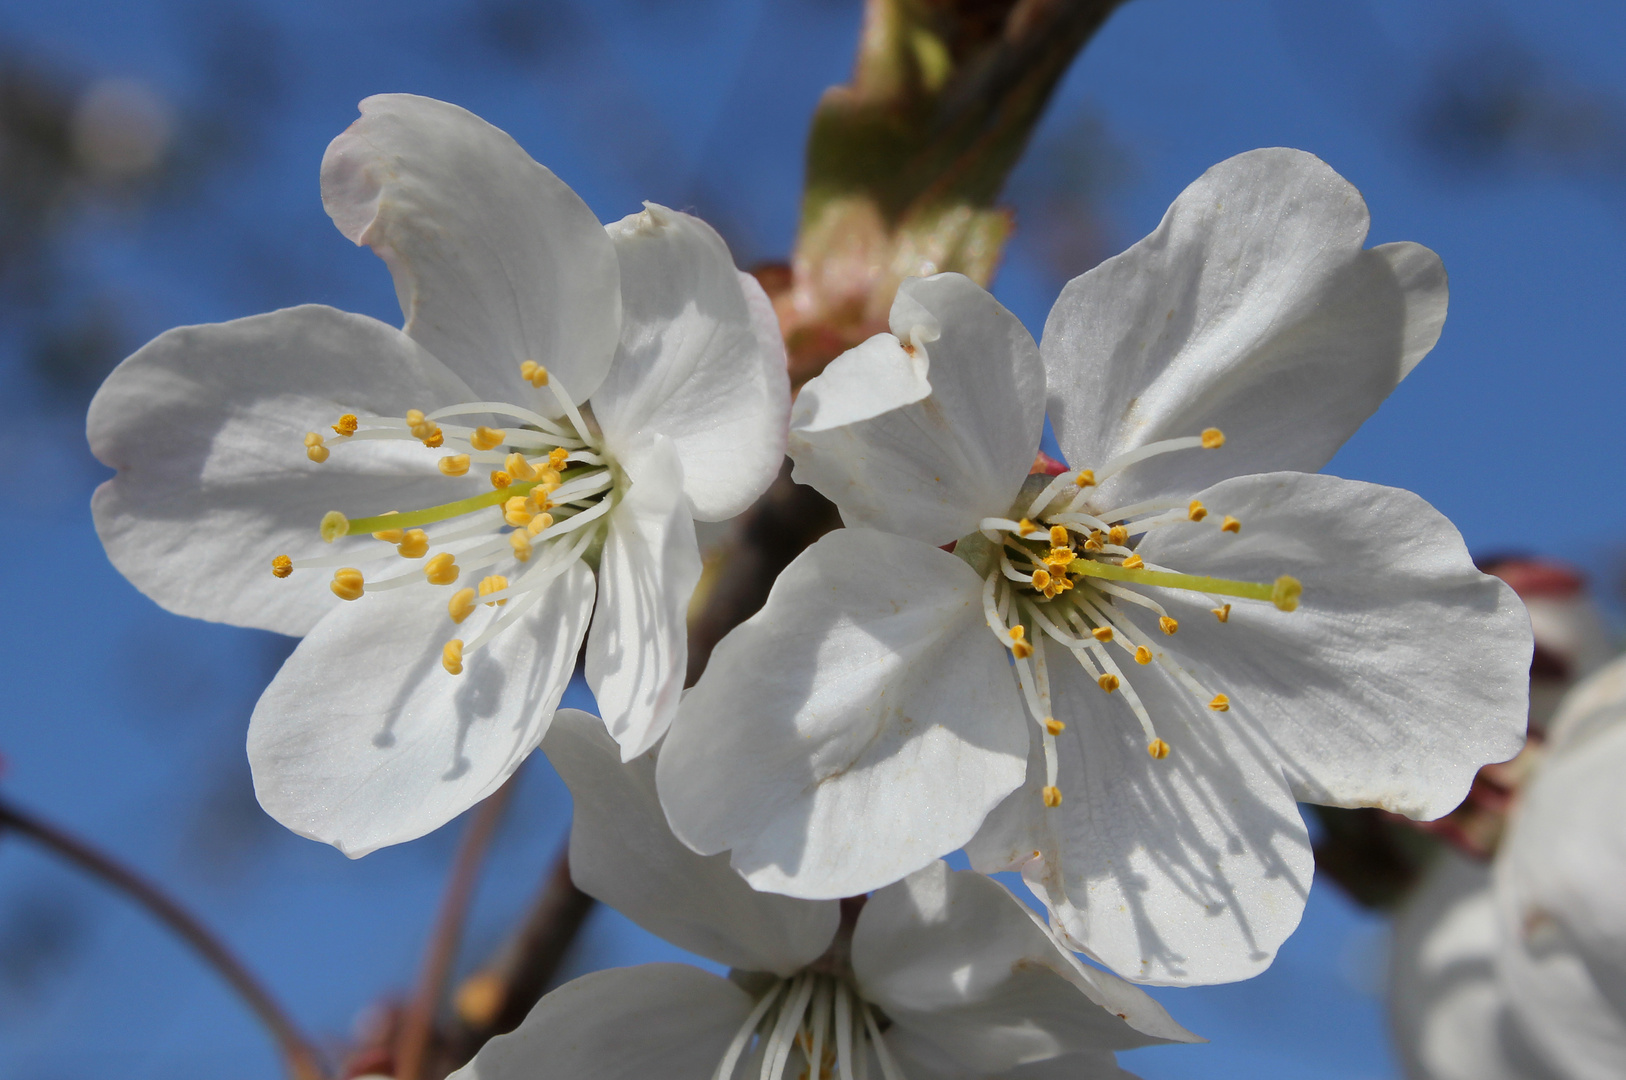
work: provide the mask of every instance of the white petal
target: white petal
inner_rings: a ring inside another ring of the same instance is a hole
[[[599,971],[576,979],[544,996],[515,1031],[492,1039],[470,1063],[451,1075],[464,1080],[709,1080],[751,1007],[750,996],[729,981],[687,965],[662,963]]]
[[[1497,908],[1504,944],[1498,971],[1510,1006],[1532,1043],[1564,1076],[1587,1080],[1619,1076],[1626,1053],[1626,915],[1620,901],[1626,889],[1626,713],[1617,704],[1614,721],[1549,758],[1528,788],[1496,863]]]
[[[1051,912],[1055,929],[1109,968],[1137,982],[1176,985],[1233,981],[1261,972],[1299,921],[1314,863],[1306,830],[1270,746],[1248,729],[1216,719],[1155,664],[1126,673],[1173,752],[1163,761],[1148,756],[1145,736],[1120,693],[1106,694],[1066,653],[1052,647],[1050,673],[1055,716],[1067,726],[1057,742],[1063,803],[1043,811],[1039,788],[1045,783],[1042,766],[1030,770],[1029,782],[988,818],[1003,848],[983,836],[968,849],[978,870],[1004,869],[1029,852],[1023,875]]]
[[[727,855],[701,856],[673,837],[656,794],[654,757],[646,755],[624,764],[599,719],[569,708],[558,712],[542,744],[545,752],[571,790],[574,805],[569,856],[571,875],[578,887],[674,944],[737,970],[771,972],[788,977],[817,958],[827,949],[840,920],[837,902],[800,900],[753,890],[729,865]]]
[[[630,489],[610,513],[599,573],[600,598],[586,652],[585,671],[608,729],[620,744],[625,761],[644,753],[664,734],[676,712],[686,670],[686,613],[701,567],[698,545],[682,486],[682,471],[671,443],[660,437],[632,474]]]
[[[1235,536],[1203,524],[1182,523],[1153,531],[1138,549],[1147,561],[1183,572],[1266,583],[1284,574],[1298,578],[1305,589],[1298,610],[1287,614],[1264,602],[1236,602],[1225,625],[1209,614],[1210,599],[1170,589],[1158,594],[1182,628],[1168,646],[1213,669],[1215,686],[1233,699],[1232,718],[1245,721],[1281,763],[1300,800],[1343,806],[1376,806],[1417,818],[1436,818],[1460,804],[1479,766],[1511,758],[1524,743],[1531,640],[1525,609],[1507,584],[1476,570],[1456,529],[1423,500],[1410,492],[1319,475],[1276,473],[1228,480],[1198,495],[1213,515],[1232,514],[1243,523]]]
[[[720,521],[743,511],[775,479],[784,456],[789,390],[784,347],[771,304],[753,277],[738,272],[722,239],[701,220],[651,203],[645,210],[607,227],[619,259],[623,310],[618,357],[592,402],[608,447],[630,468],[657,433],[671,440],[683,465],[684,486],[696,519]]]
[[[918,400],[919,376],[911,377],[901,346],[872,339],[806,384],[814,403],[796,410],[789,446],[797,481],[814,487],[838,505],[847,524],[879,528],[938,546],[974,531],[983,516],[1005,516],[1034,460],[1044,420],[1044,373],[1037,349],[1022,324],[979,286],[959,274],[942,274],[927,278],[905,280],[892,309],[892,332],[918,354],[926,353],[931,396]],[[890,395],[899,404],[878,415],[870,411]],[[873,364],[881,374],[874,386],[865,380],[865,369]],[[847,416],[858,418],[839,427],[830,424]],[[874,407],[863,399],[875,393]]]
[[[1324,163],[1302,151],[1277,148],[1246,153],[1216,165],[1182,193],[1153,234],[1067,285],[1048,318],[1043,340],[1051,419],[1069,465],[1098,469],[1118,453],[1156,440],[1195,435],[1213,425],[1229,436],[1223,451],[1172,454],[1136,464],[1103,485],[1103,496],[1121,504],[1172,492],[1181,494],[1230,476],[1279,469],[1317,471],[1437,340],[1446,304],[1446,277],[1434,253],[1411,244],[1362,251],[1370,219],[1360,193]]]
[[[791,416],[791,431],[802,439],[879,417],[891,411],[924,400],[932,391],[925,348],[908,348],[892,333],[879,333],[838,356],[798,392]],[[813,455],[818,449],[810,445],[806,452]]]
[[[298,834],[333,844],[351,858],[431,832],[494,791],[539,743],[569,678],[593,603],[593,575],[578,561],[550,584],[530,612],[464,660],[463,674],[450,676],[441,665],[442,645],[454,635],[469,638],[502,609],[482,609],[460,628],[447,619],[444,606],[451,590],[408,587],[366,595],[333,611],[303,640],[260,699],[251,720],[247,744],[258,799],[267,812]]]
[[[588,206],[550,171],[533,161],[508,135],[461,108],[428,98],[390,93],[363,100],[360,118],[329,145],[321,167],[323,204],[342,233],[357,244],[371,247],[391,268],[409,334],[456,371],[485,399],[551,406],[552,396],[538,393],[521,380],[518,368],[527,359],[544,364],[578,403],[596,391],[614,355],[620,320],[619,273],[614,248]]]
[[[1172,1041],[1197,1041],[1141,989],[1082,964],[1060,944],[1027,907],[994,881],[971,871],[955,872],[939,861],[872,895],[859,915],[852,939],[852,967],[864,997],[882,1008],[897,1026],[936,1045],[946,1056],[984,1074],[1079,1051],[1123,1049]]]
[[[1119,1068],[1111,1051],[1082,1052],[1038,1061],[1001,1070],[996,1074],[990,1075],[944,1053],[934,1044],[910,1031],[895,1027],[884,1034],[889,1049],[908,1080],[1137,1080],[1133,1075]],[[878,1070],[872,1066],[869,1076],[878,1076]]]
[[[1534,1058],[1497,982],[1495,958],[1500,942],[1488,868],[1445,848],[1396,915],[1389,956],[1390,986],[1388,1008],[1396,1048],[1409,1078],[1423,1080],[1559,1080]]]
[[[317,532],[323,514],[337,509],[352,517],[430,506],[458,497],[461,487],[436,472],[437,453],[414,443],[373,441],[340,446],[329,426],[345,413],[401,416],[408,410],[472,400],[472,392],[454,374],[398,330],[366,317],[312,305],[221,323],[169,330],[118,365],[91,402],[87,426],[92,451],[119,474],[98,489],[92,503],[97,530],[114,565],[142,591],[177,614],[300,635],[335,606],[326,574],[310,571],[279,581],[269,571],[274,556],[307,557],[334,553]],[[302,439],[313,429],[333,443],[328,462],[308,461]]]
[[[848,897],[895,881],[966,842],[989,810],[1023,778],[1026,735],[1007,657],[985,626],[980,582],[966,564],[940,550],[870,530],[838,530],[816,542],[779,576],[764,608],[720,642],[700,682],[687,694],[661,752],[657,774],[662,802],[678,836],[698,852],[733,851],[733,864],[756,888],[811,898]]]

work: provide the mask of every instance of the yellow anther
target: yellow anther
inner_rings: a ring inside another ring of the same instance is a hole
[[[272,561],[272,571],[275,577],[280,579],[289,577],[293,571],[292,559],[285,554],[276,556]]]
[[[1093,638],[1098,641],[1104,643],[1113,641],[1114,635],[1114,630],[1110,627],[1102,626],[1094,628],[1091,632]]]
[[[405,414],[405,419],[410,429],[421,426],[427,424],[427,417],[421,410],[415,409],[409,409]]]
[[[1170,754],[1170,748],[1168,743],[1160,738],[1155,738],[1148,743],[1147,748],[1148,753],[1153,759],[1160,760],[1164,759]]]
[[[1132,554],[1123,560],[1121,565],[1126,569],[1140,569],[1144,567],[1144,560],[1137,554]]]
[[[563,468],[565,463],[569,456],[569,451],[561,447],[557,447],[549,453],[549,462],[552,469],[558,470]]]
[[[1225,712],[1229,711],[1230,703],[1227,695],[1221,693],[1216,695],[1208,704],[1209,709],[1219,712]]]
[[[501,489],[506,488],[511,485],[513,479],[510,474],[503,470],[495,470],[490,473],[490,481],[494,489]]]
[[[516,560],[522,563],[528,561],[532,553],[532,546],[526,531],[516,531],[509,534],[509,541],[513,550],[513,554]]]
[[[374,539],[390,543],[400,543],[404,531],[400,529],[388,529],[371,533]],[[398,511],[390,510],[379,516],[384,517],[397,515]]]
[[[506,439],[506,431],[499,429],[494,429],[484,425],[479,425],[472,433],[469,440],[474,449],[482,451],[491,450],[503,444]]]
[[[1134,656],[1134,658],[1138,664],[1145,665],[1150,664],[1153,658],[1152,652],[1146,646],[1137,646]]]
[[[537,470],[526,459],[523,454],[515,452],[507,455],[504,465],[505,470],[518,480],[529,480],[535,477]]]
[[[1042,591],[1043,595],[1048,599],[1053,599],[1061,591],[1057,584],[1053,581],[1050,585],[1046,586]],[[1066,579],[1056,579],[1057,582]]]
[[[551,514],[541,513],[533,517],[526,527],[527,534],[533,538],[555,523]]]
[[[1084,550],[1098,552],[1102,550],[1105,535],[1099,530],[1093,530],[1083,544]]]
[[[470,456],[466,454],[456,454],[443,457],[438,462],[439,470],[445,475],[451,477],[465,475],[470,469]]]
[[[563,482],[559,472],[551,467],[545,467],[538,470],[536,481],[536,490],[542,490],[546,492],[550,492],[558,488]]]
[[[308,448],[315,447],[323,445],[324,441],[323,436],[314,431],[306,433],[303,440],[303,445]]]
[[[1052,525],[1049,530],[1050,540],[1053,547],[1070,547],[1070,538],[1069,533],[1065,526],[1059,525]]]
[[[481,580],[478,589],[480,596],[484,597],[507,588],[509,583],[507,577],[500,575],[491,575]],[[498,606],[507,604],[505,599],[487,602],[487,606]]]
[[[1179,625],[1177,620],[1171,617],[1165,616],[1159,617],[1159,625],[1162,632],[1166,635],[1172,635],[1176,633]]]
[[[364,581],[362,572],[358,569],[349,567],[336,570],[330,586],[332,592],[343,600],[355,600],[360,598],[364,591]]]
[[[347,413],[341,416],[337,424],[332,425],[332,429],[337,435],[345,437],[351,436],[358,430],[359,420],[356,415]]]
[[[348,519],[341,513],[337,511],[330,511],[322,517],[319,528],[320,534],[325,542],[331,543],[338,538],[348,534],[349,524]]]
[[[1044,720],[1043,725],[1047,733],[1052,736],[1058,736],[1064,731],[1065,727],[1064,723],[1053,718],[1047,718]]]
[[[307,456],[311,461],[319,463],[324,462],[328,459],[330,451],[324,444],[324,438],[318,433],[313,431],[306,434],[304,438],[304,444]]]
[[[444,433],[436,426],[429,435],[420,439],[427,448],[440,448],[444,443]]]
[[[429,541],[426,533],[420,529],[412,529],[404,532],[400,541],[397,546],[398,554],[404,558],[415,559],[423,557],[429,550]]]
[[[1039,530],[1038,526],[1030,520],[1026,518],[1022,518],[1018,523],[1017,532],[1019,536],[1024,537]]]
[[[1188,510],[1188,520],[1195,522],[1200,522],[1207,516],[1208,511],[1200,501],[1194,499],[1189,503]]]
[[[1218,608],[1210,609],[1220,623],[1227,623],[1231,608],[1231,604],[1227,603]]]
[[[1114,692],[1120,685],[1120,680],[1115,674],[1107,673],[1100,676],[1097,681],[1099,686],[1105,691],[1109,693]]]
[[[1042,790],[1041,794],[1044,805],[1048,808],[1055,808],[1062,804],[1062,794],[1059,788],[1054,786],[1045,786]]]
[[[1009,628],[1009,637],[1014,641],[1022,641],[1025,637],[1025,626],[1020,625]]]
[[[1032,574],[1031,579],[1031,583],[1034,588],[1042,590],[1047,588],[1050,584],[1051,580],[1050,574],[1046,571],[1042,569],[1037,569]]]
[[[504,519],[510,526],[521,527],[527,525],[534,516],[527,507],[528,499],[524,496],[513,496],[504,502]]]
[[[535,388],[540,388],[548,384],[549,376],[546,368],[532,360],[526,360],[520,365],[521,376]]]
[[[1226,515],[1223,520],[1221,527],[1221,531],[1235,534],[1240,532],[1242,522],[1234,517]]]
[[[1280,610],[1288,612],[1296,610],[1303,589],[1301,583],[1293,577],[1284,575],[1278,578],[1274,584],[1271,599],[1273,604]]]
[[[548,497],[548,492],[538,488],[532,488],[525,497],[524,502],[525,509],[534,514],[543,512],[552,508],[554,505]]]
[[[1063,569],[1075,560],[1076,556],[1071,547],[1052,547],[1043,561],[1053,569]]]
[[[433,585],[448,585],[456,581],[460,573],[460,569],[455,563],[455,557],[450,552],[443,552],[431,557],[424,567],[426,578]]]
[[[1225,435],[1219,428],[1207,428],[1201,434],[1201,444],[1204,449],[1214,449],[1222,447],[1225,442]]]
[[[1011,647],[1012,654],[1017,659],[1022,660],[1031,657],[1033,653],[1033,647],[1025,641],[1014,641]]]
[[[1127,543],[1129,536],[1129,531],[1124,525],[1116,525],[1111,528],[1108,533],[1108,538],[1109,542],[1115,545],[1122,546]]]
[[[460,639],[454,639],[445,643],[443,647],[442,663],[444,668],[449,674],[456,675],[461,674],[463,669],[462,659],[463,643]]]
[[[1080,470],[1074,482],[1077,487],[1082,488],[1095,486],[1096,482],[1094,471],[1090,469]]]
[[[473,588],[464,588],[454,593],[448,604],[448,613],[453,622],[459,624],[475,611],[477,605],[475,599],[476,593]]]

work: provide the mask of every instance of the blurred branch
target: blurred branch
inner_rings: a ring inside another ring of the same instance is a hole
[[[397,1048],[395,1077],[399,1080],[422,1080],[427,1074],[436,1015],[453,968],[479,873],[518,777],[517,771],[495,792],[477,806],[459,844],[437,919],[429,940],[417,992],[405,1012]]]
[[[230,985],[273,1037],[282,1052],[290,1075],[297,1080],[323,1080],[325,1073],[311,1044],[264,987],[209,929],[154,884],[88,844],[0,799],[0,830],[13,829],[130,897],[182,939]]]

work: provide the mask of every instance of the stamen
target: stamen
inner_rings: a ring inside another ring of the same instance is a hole
[[[427,535],[422,529],[412,529],[404,532],[401,540],[396,549],[401,557],[412,559],[421,558],[429,551],[429,541]]]
[[[1122,525],[1116,525],[1111,527],[1108,533],[1108,540],[1111,544],[1121,546],[1126,544],[1130,534],[1128,529]]]
[[[1083,469],[1079,471],[1074,483],[1080,489],[1095,486],[1097,482],[1094,470],[1090,469]]]
[[[501,470],[495,470],[490,473],[490,481],[494,489],[499,490],[505,489],[512,485],[513,481],[513,477],[505,471]]]
[[[1016,531],[1018,535],[1024,538],[1030,534],[1039,530],[1039,526],[1025,517],[1018,522]]]
[[[446,642],[443,648],[442,661],[443,667],[449,674],[456,675],[461,674],[463,670],[462,658],[463,654],[463,642],[459,639],[453,639]]]
[[[1218,608],[1210,609],[1220,623],[1227,623],[1232,604],[1227,603]]]
[[[1201,522],[1207,515],[1208,511],[1199,500],[1193,499],[1189,504],[1187,518],[1193,522]]]
[[[517,452],[506,455],[504,465],[505,471],[509,472],[515,479],[524,480],[534,479],[537,471],[527,460],[523,454]]]
[[[1137,663],[1141,665],[1149,665],[1154,657],[1150,650],[1146,646],[1142,645],[1136,647],[1134,657]]]
[[[1049,785],[1042,787],[1041,796],[1044,805],[1048,808],[1055,808],[1060,806],[1062,801],[1062,794],[1059,787]]]
[[[460,572],[455,563],[455,557],[450,552],[443,552],[436,555],[425,564],[424,571],[426,578],[430,584],[439,585],[447,585],[456,581]]]
[[[1114,632],[1110,626],[1100,626],[1091,631],[1092,636],[1098,641],[1104,643],[1111,642],[1114,636]]]
[[[465,475],[469,471],[471,458],[469,454],[457,454],[443,457],[438,462],[439,471],[446,476],[453,477]]]
[[[547,513],[540,513],[532,518],[526,527],[527,536],[534,537],[554,524],[554,519],[552,515]]]
[[[811,974],[804,974],[800,984],[782,1013],[769,1046],[767,1058],[764,1062],[763,1080],[781,1080],[813,990],[815,980]]]
[[[320,534],[325,542],[331,543],[341,536],[348,535],[352,526],[342,513],[335,511],[329,511],[322,517],[319,528]]]
[[[1216,428],[1207,428],[1200,435],[1202,449],[1216,449],[1222,447],[1225,442],[1225,436],[1221,430]]]
[[[403,530],[399,529],[387,529],[373,532],[372,538],[389,543],[397,544],[402,540]],[[390,511],[382,515],[386,517],[396,515],[397,511]]]
[[[515,496],[506,500],[504,504],[504,518],[507,524],[517,527],[526,526],[534,516],[527,507],[528,496]]]
[[[1177,620],[1171,617],[1164,616],[1159,618],[1159,626],[1161,631],[1166,635],[1173,636],[1178,630],[1179,625]],[[1226,604],[1226,611],[1228,612],[1230,606]]]
[[[763,1017],[789,984],[787,980],[779,980],[757,1002],[737,1031],[717,1069],[713,1075],[713,1080],[731,1080],[737,1064],[744,1052]]]
[[[477,606],[475,599],[476,591],[471,588],[464,588],[453,594],[448,604],[448,614],[454,622],[459,624],[475,611]]]
[[[360,598],[364,591],[364,581],[362,571],[352,567],[345,567],[336,571],[330,586],[331,591],[342,600],[352,601]]]
[[[1059,736],[1065,729],[1065,724],[1051,717],[1046,717],[1043,723],[1046,731],[1050,736]]]
[[[1035,589],[1044,590],[1050,586],[1051,580],[1049,573],[1042,569],[1034,571],[1030,579],[1032,585]]]
[[[1064,525],[1052,525],[1049,530],[1050,542],[1053,548],[1064,548],[1070,546],[1070,537],[1068,531]]]
[[[359,418],[354,414],[347,413],[341,416],[337,424],[332,425],[332,430],[341,437],[348,437],[355,434],[359,425]]]
[[[516,531],[509,534],[509,540],[515,559],[522,563],[527,562],[532,554],[532,547],[527,532]]]
[[[1220,531],[1235,534],[1240,532],[1241,526],[1241,522],[1233,516],[1226,515],[1223,520]]]
[[[307,456],[311,461],[318,463],[326,462],[331,451],[324,445],[323,437],[318,433],[313,431],[307,433],[304,438],[304,444]]]
[[[1154,442],[1123,453],[1109,461],[1100,471],[1099,476],[1103,480],[1132,465],[1144,460],[1170,452],[1201,447],[1214,448],[1207,445],[1210,440],[1210,435],[1206,432],[1200,436],[1182,437]],[[1219,434],[1217,429],[1208,429],[1215,434]],[[1224,438],[1220,435],[1221,444]]]
[[[531,384],[535,388],[540,389],[548,384],[549,378],[547,368],[531,360],[525,360],[521,365],[521,377]]]
[[[272,571],[275,577],[282,579],[289,577],[294,569],[292,560],[287,554],[275,556],[272,562]]]
[[[508,579],[501,575],[491,575],[481,580],[478,589],[480,596],[485,597],[508,587]],[[487,607],[507,604],[507,599],[499,599],[487,603]]]
[[[1111,693],[1117,690],[1121,684],[1119,677],[1110,673],[1106,673],[1101,675],[1097,681],[1102,690],[1108,693]]]
[[[1221,693],[1215,695],[1212,700],[1208,703],[1208,707],[1213,710],[1219,712],[1224,712],[1229,711],[1230,705],[1229,700],[1227,695]]]
[[[860,1044],[858,1048],[862,1050],[861,1039],[854,1039],[855,1027],[852,1016],[850,992],[845,982],[837,982],[835,989],[835,1026],[839,1080],[855,1080],[853,1070],[855,1042]]]
[[[1170,754],[1170,747],[1168,743],[1160,738],[1154,738],[1147,744],[1147,750],[1150,756],[1156,760],[1163,760]]]
[[[549,463],[551,468],[557,471],[563,468],[570,455],[568,451],[561,447],[556,447],[549,453]]]
[[[506,432],[500,429],[494,429],[485,425],[481,425],[476,427],[469,439],[470,444],[475,450],[486,451],[495,449],[506,441]]]
[[[1140,555],[1133,554],[1123,560],[1121,564],[1123,568],[1132,570],[1144,567],[1144,562]]]
[[[1008,634],[1011,643],[1009,647],[1018,660],[1026,659],[1032,655],[1032,646],[1025,639],[1025,627],[1020,624],[1009,628]]]

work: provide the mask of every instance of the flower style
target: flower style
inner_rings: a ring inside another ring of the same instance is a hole
[[[1516,811],[1508,837],[1489,867],[1446,852],[1397,918],[1392,963],[1391,1011],[1400,1053],[1413,1080],[1591,1080],[1618,1076],[1626,1053],[1626,1011],[1617,989],[1626,981],[1626,920],[1619,903],[1626,880],[1626,803],[1620,778],[1626,770],[1626,661],[1617,661],[1569,694],[1552,727],[1553,740]]]
[[[360,119],[329,146],[321,169],[323,203],[342,233],[388,263],[405,316],[405,328],[315,305],[165,333],[121,364],[91,403],[91,448],[119,474],[97,491],[92,509],[111,560],[134,584],[173,612],[305,637],[260,700],[249,727],[249,752],[260,802],[284,825],[355,856],[429,832],[494,790],[539,742],[587,635],[587,677],[623,753],[635,757],[660,738],[675,711],[685,666],[684,612],[701,568],[693,523],[740,513],[778,472],[789,402],[782,346],[768,299],[702,221],[655,205],[604,228],[578,196],[502,132],[460,108],[430,99],[392,94],[363,101]]]
[[[1446,311],[1445,275],[1434,253],[1409,242],[1362,250],[1369,218],[1357,191],[1312,155],[1278,148],[1247,153],[1213,168],[1180,196],[1153,235],[1066,286],[1048,319],[1042,350],[991,296],[956,274],[906,282],[883,333],[841,357],[803,389],[791,417],[795,475],[836,502],[848,527],[820,539],[781,575],[764,609],[723,641],[681,708],[659,759],[660,792],[677,835],[703,854],[731,850],[733,865],[758,888],[814,898],[875,889],[964,844],[981,871],[1021,867],[1066,940],[1130,979],[1166,983],[1217,982],[1256,974],[1299,920],[1313,864],[1295,799],[1437,817],[1459,802],[1479,764],[1512,756],[1523,739],[1530,625],[1511,589],[1474,569],[1457,531],[1422,499],[1403,491],[1314,474],[1435,343]],[[1029,477],[1047,406],[1070,469]]]
[[[458,1076],[486,1080],[668,1076],[678,1079],[884,1076],[888,1080],[999,1076],[1123,1078],[1111,1050],[1195,1039],[1139,988],[1078,962],[1027,907],[991,879],[936,863],[862,901],[809,901],[756,892],[734,873],[725,857],[696,855],[671,835],[657,797],[651,755],[623,765],[598,719],[567,708],[559,712],[542,745],[571,790],[575,804],[569,858],[578,886],[673,943],[734,970],[727,979],[682,964],[652,964],[598,972],[575,980],[545,997],[513,1034],[494,1039]]]

